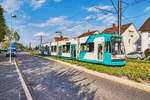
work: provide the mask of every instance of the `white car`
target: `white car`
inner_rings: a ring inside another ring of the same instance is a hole
[[[147,60],[150,60],[150,56],[147,56]]]
[[[16,57],[16,49],[14,48],[8,48],[6,53],[6,57],[10,56],[11,53],[11,57],[12,56]]]
[[[143,52],[140,52],[136,51],[134,52],[128,53],[126,56],[126,58],[133,59],[142,59],[140,60],[144,59],[144,55]]]

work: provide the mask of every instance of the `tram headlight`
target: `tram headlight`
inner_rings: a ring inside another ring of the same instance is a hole
[[[125,55],[112,55],[112,61],[116,61],[125,60]]]

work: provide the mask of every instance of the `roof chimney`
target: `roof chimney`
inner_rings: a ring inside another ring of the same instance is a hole
[[[116,34],[115,25],[113,22],[113,34]]]
[[[113,24],[113,30],[115,30],[115,24]]]

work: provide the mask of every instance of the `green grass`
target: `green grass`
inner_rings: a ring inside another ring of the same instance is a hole
[[[32,52],[34,51],[25,51],[28,53],[32,54],[39,55],[39,52],[37,51]]]
[[[122,67],[114,66],[108,66],[96,64],[90,63],[82,62],[75,60],[71,60],[65,59],[54,57],[47,56],[47,57],[59,60],[73,64],[80,65],[78,66],[83,66],[89,69],[104,73],[106,73],[110,75],[114,75],[119,77],[123,77],[124,76],[128,77],[128,79],[134,80],[140,82],[142,80],[150,81],[150,64],[146,63],[129,62],[128,63],[128,60],[126,65]]]
[[[129,62],[133,62],[144,63],[150,63],[150,60],[144,60],[132,59],[127,59],[125,60]]]

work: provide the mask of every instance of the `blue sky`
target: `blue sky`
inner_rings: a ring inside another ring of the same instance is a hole
[[[63,35],[71,38],[79,35],[90,30],[97,30],[101,31],[106,28],[111,27],[114,22],[117,26],[117,14],[103,12],[95,8],[99,8],[103,9],[108,10],[115,13],[116,11],[113,7],[111,1],[112,0],[0,0],[0,3],[7,13],[4,14],[8,26],[10,26],[10,14],[11,12],[15,14],[16,14],[17,18],[13,19],[13,28],[18,31],[19,35],[20,33],[21,38],[20,42],[24,44],[24,45],[28,45],[30,41],[31,43],[32,41],[32,46],[38,45],[40,43],[39,40],[39,35],[44,35],[44,39],[43,42],[53,41],[53,38],[59,35],[54,32],[58,31],[62,31]],[[139,28],[150,15],[150,0],[140,0],[143,2],[132,4],[132,3],[139,0],[121,0],[127,3],[123,3],[122,2],[123,11],[122,24],[130,23],[134,23],[137,29]],[[113,0],[116,6],[117,8],[117,0]],[[132,5],[127,6],[127,4],[131,4]],[[125,11],[123,10],[126,9]]]

